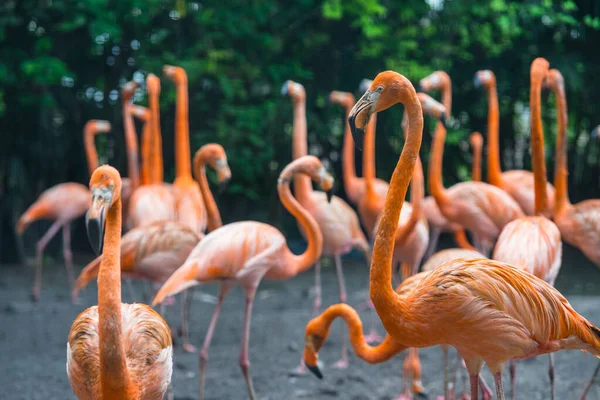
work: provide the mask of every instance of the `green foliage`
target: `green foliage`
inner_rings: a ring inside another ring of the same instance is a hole
[[[290,160],[292,111],[289,99],[279,96],[280,85],[288,78],[303,83],[307,91],[308,121],[310,149],[323,159],[332,158],[334,173],[339,177],[343,111],[325,101],[331,89],[355,92],[360,80],[386,69],[395,69],[415,81],[440,68],[453,77],[455,123],[447,138],[445,181],[448,185],[468,176],[470,157],[464,144],[471,130],[486,131],[484,92],[472,88],[472,77],[477,69],[491,68],[497,76],[501,108],[502,147],[506,154],[516,145],[517,133],[513,125],[516,104],[528,102],[529,66],[535,56],[544,56],[565,75],[569,104],[570,134],[576,144],[598,120],[600,99],[597,44],[600,40],[600,9],[591,2],[541,0],[440,1],[432,0],[299,0],[291,3],[274,0],[211,2],[184,0],[6,0],[0,3],[0,112],[2,136],[0,147],[0,183],[4,226],[12,226],[14,218],[44,189],[63,180],[87,181],[81,130],[87,119],[109,119],[115,132],[100,148],[102,158],[126,171],[120,100],[112,95],[126,80],[152,72],[160,76],[164,63],[184,66],[189,76],[191,151],[208,142],[219,142],[226,147],[233,173],[232,186],[219,201],[226,221],[251,217],[275,220],[280,217],[274,182],[280,169]],[[403,143],[398,131],[402,111],[393,111],[380,116],[377,147],[379,176],[388,179]],[[172,83],[162,78],[161,118],[167,178],[173,179],[173,127],[175,91]],[[599,172],[590,154],[598,153],[573,146],[570,161],[579,173],[570,180],[575,187],[593,181]],[[503,159],[507,167],[530,167],[527,152],[511,152],[513,156]],[[572,197],[599,195],[588,191],[596,185],[572,188]],[[546,124],[549,147],[553,142],[554,123]],[[423,156],[428,155],[430,138],[425,134]],[[144,104],[147,100],[142,96],[135,101]]]

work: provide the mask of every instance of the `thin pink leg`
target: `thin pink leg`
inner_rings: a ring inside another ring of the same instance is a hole
[[[371,326],[370,330],[368,334],[364,336],[365,341],[368,343],[380,342],[384,339],[376,332],[376,323],[378,319],[378,316],[375,311],[372,301],[368,298],[365,302],[369,310],[371,319]]]
[[[199,375],[199,398],[200,400],[204,399],[204,387],[206,366],[208,361],[208,350],[219,314],[222,303],[227,293],[232,285],[223,283],[220,288],[219,298],[209,325],[199,357],[200,372]]]
[[[340,294],[340,299],[341,303],[346,303],[347,299],[347,296],[345,288],[341,258],[340,254],[336,254],[334,257],[335,262],[339,288]],[[341,353],[341,358],[332,367],[338,369],[343,369],[347,368],[349,364],[348,353],[346,343],[346,333],[343,325],[341,325],[342,329],[341,342],[342,340]]]
[[[78,299],[76,295],[73,295],[74,273],[73,262],[73,258],[71,249],[70,236],[70,225],[67,221],[63,226],[63,253],[65,264],[66,272],[69,284],[71,294],[72,304],[78,304]]]
[[[599,362],[596,367],[596,368],[584,390],[580,398],[580,400],[585,400],[588,393],[592,386],[594,382],[596,377],[600,371],[600,362]]]
[[[36,268],[33,288],[32,293],[33,300],[37,302],[40,297],[42,275],[43,261],[43,253],[45,248],[50,240],[51,240],[61,227],[62,225],[61,221],[56,220],[51,226],[48,230],[43,236],[37,243],[36,248]]]
[[[438,228],[432,228],[430,237],[429,241],[429,245],[424,257],[425,260],[428,260],[435,251],[436,249],[440,234],[440,229]]]
[[[244,327],[242,339],[242,345],[240,357],[240,366],[246,382],[250,400],[255,400],[256,396],[253,385],[253,382],[250,373],[250,365],[248,351],[251,319],[252,307],[255,295],[256,288],[250,288],[246,294],[246,303],[244,319]]]
[[[478,400],[478,396],[479,392],[478,387],[479,378],[479,374],[477,375],[471,375],[470,378],[471,398],[471,400]]]
[[[321,304],[321,265],[320,259],[315,262],[315,296],[313,304],[313,317],[315,317],[319,312]]]
[[[502,382],[502,373],[499,372],[495,374],[494,375],[495,384],[496,388],[497,400],[505,400],[505,399]]]
[[[479,376],[479,384],[481,385],[482,393],[482,400],[491,400],[493,395],[493,393],[491,389],[484,379],[483,378],[482,374],[481,373],[477,376]]]
[[[516,361],[514,360],[510,360],[509,369],[510,381],[511,395],[511,399],[514,400],[516,395],[515,390],[516,370]]]
[[[197,348],[189,343],[189,314],[193,297],[193,293],[192,292],[193,288],[189,288],[183,292],[182,297],[182,320],[181,329],[182,343],[182,347],[185,352],[192,353],[196,352]]]
[[[555,400],[555,392],[554,388],[555,374],[553,358],[553,353],[549,353],[549,372],[548,370],[549,376],[551,395],[551,400]]]

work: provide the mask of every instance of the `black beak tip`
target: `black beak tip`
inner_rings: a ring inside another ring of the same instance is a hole
[[[90,219],[86,214],[86,229],[89,242],[96,255],[100,255],[102,251],[102,246],[103,242],[101,220],[94,218]]]
[[[363,129],[357,128],[355,124],[355,116],[351,115],[352,116],[349,116],[348,120],[355,145],[361,152],[363,148],[364,133]]]
[[[230,178],[228,178],[223,180],[218,183],[218,190],[219,194],[222,194],[227,188],[229,184],[230,180]]]
[[[429,397],[427,393],[425,392],[417,392],[415,394],[418,399],[422,399],[425,400],[429,399]]]
[[[305,362],[305,365],[309,371],[310,371],[319,379],[323,379],[323,376],[318,366],[312,366]]]
[[[326,191],[327,199],[328,203],[331,203],[333,196],[334,196],[333,189]]]
[[[445,111],[442,111],[440,117],[440,121],[444,127],[445,129],[447,126],[447,120],[446,116]]]

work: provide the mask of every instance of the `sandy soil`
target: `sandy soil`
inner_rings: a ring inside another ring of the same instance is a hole
[[[335,322],[329,339],[320,353],[325,377],[321,382],[311,375],[291,378],[288,374],[300,361],[305,325],[310,320],[312,304],[310,288],[313,282],[312,270],[286,282],[263,282],[259,288],[253,314],[250,344],[251,370],[259,399],[373,399],[382,400],[394,398],[400,391],[403,354],[384,364],[372,366],[352,356],[348,370],[336,370],[330,367],[339,357],[341,322]],[[66,338],[72,322],[80,311],[96,303],[97,295],[95,283],[84,291],[79,305],[70,305],[64,270],[60,261],[45,267],[41,303],[34,305],[28,300],[33,268],[20,265],[2,265],[0,269],[0,399],[74,399],[65,371]],[[211,347],[206,382],[207,399],[246,399],[246,389],[238,363],[244,300],[240,289],[235,289],[226,299]],[[557,285],[567,296],[577,311],[596,324],[600,324],[599,298],[579,293],[597,293],[600,273],[578,255],[574,255],[570,266],[564,264]],[[580,352],[563,352],[556,355],[557,381],[557,399],[577,399],[597,360]],[[548,399],[547,356],[518,363],[517,398]],[[197,395],[197,355],[185,354],[177,347],[174,360],[175,364],[173,379],[176,399],[195,399]],[[200,348],[214,306],[211,302],[216,294],[216,285],[197,287],[192,313],[191,338],[193,343]],[[365,299],[367,284],[367,266],[359,259],[350,258],[344,263],[350,304],[357,305]],[[423,382],[430,395],[442,394],[441,352],[438,348],[422,349]],[[330,264],[323,272],[324,305],[335,303],[338,298],[335,270]],[[167,320],[173,327],[179,324],[179,305],[167,308]],[[588,399],[600,399],[600,384],[588,395]],[[137,301],[141,300],[142,285],[135,283]],[[85,256],[78,260],[81,266],[92,257]],[[133,301],[125,289],[124,301]],[[486,369],[485,376],[489,383],[494,383]],[[368,322],[368,314],[364,311],[361,316]],[[508,390],[507,375],[504,387]]]

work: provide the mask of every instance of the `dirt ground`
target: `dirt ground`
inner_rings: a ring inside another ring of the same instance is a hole
[[[259,288],[253,314],[250,343],[251,370],[258,397],[263,400],[296,399],[393,399],[400,391],[403,354],[384,364],[371,366],[351,355],[351,366],[346,370],[336,370],[330,367],[339,357],[341,322],[335,322],[328,341],[320,353],[325,378],[321,381],[311,375],[290,378],[289,373],[300,361],[305,325],[311,319],[313,271],[309,270],[294,279],[282,282],[263,281]],[[73,321],[80,311],[97,302],[96,284],[92,284],[81,294],[79,306],[70,304],[64,269],[59,259],[45,266],[41,303],[32,305],[29,296],[33,269],[28,265],[0,265],[0,398],[13,400],[60,399],[74,399],[65,370],[66,338]],[[244,301],[241,291],[237,289],[231,292],[224,304],[211,347],[206,382],[206,399],[247,399],[245,384],[238,364]],[[600,272],[571,249],[565,249],[565,260],[557,286],[567,297],[577,311],[596,324],[600,324],[600,299],[596,296],[600,287]],[[557,399],[577,399],[598,361],[580,352],[561,352],[556,355],[557,385]],[[548,399],[547,357],[518,362],[517,399]],[[175,352],[173,381],[176,399],[197,399],[198,355],[183,353],[178,345]],[[191,322],[191,340],[198,348],[201,344],[215,305],[216,285],[196,287]],[[358,258],[345,258],[345,271],[350,305],[356,305],[362,302],[367,294],[367,266]],[[423,382],[431,397],[442,393],[442,353],[437,347],[422,350]],[[323,269],[324,306],[338,302],[338,295],[335,270],[329,262]],[[179,304],[167,308],[167,320],[172,327],[179,324]],[[587,399],[600,399],[600,385],[593,388]],[[83,256],[78,258],[78,271],[92,256]],[[142,284],[134,283],[137,300],[141,300]],[[124,285],[124,301],[131,302],[131,298]],[[485,370],[485,379],[493,385],[489,372]],[[369,321],[367,312],[362,312],[363,321]],[[508,390],[508,377],[505,373],[505,389]]]

